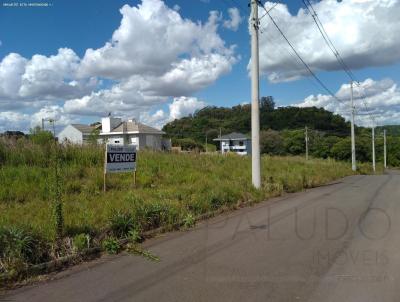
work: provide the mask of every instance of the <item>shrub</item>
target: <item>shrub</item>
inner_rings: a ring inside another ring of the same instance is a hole
[[[130,230],[127,237],[130,242],[136,243],[142,241],[142,237],[139,232],[138,230]]]
[[[90,247],[90,236],[87,234],[81,233],[83,234],[79,234],[73,237],[73,246],[76,251],[81,251]]]
[[[0,230],[0,271],[10,272],[12,273],[21,269],[21,267],[25,267],[29,264],[34,264],[46,261],[49,257],[47,252],[49,248],[41,238],[29,231],[21,228],[13,227],[7,228],[3,226]]]
[[[103,249],[109,254],[116,254],[120,252],[122,247],[121,246],[117,238],[113,237],[109,237],[105,239],[104,239],[102,243]]]
[[[135,223],[134,225],[134,220],[132,214],[128,213],[129,212],[115,211],[111,216],[109,220],[111,230],[113,235],[119,238],[121,238],[126,237],[131,230],[134,229]]]
[[[196,221],[194,215],[192,213],[188,213],[184,218],[183,221],[185,229],[186,228],[190,228],[194,226]]]

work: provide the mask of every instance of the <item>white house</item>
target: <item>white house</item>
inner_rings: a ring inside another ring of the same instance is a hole
[[[102,118],[101,125],[95,127],[84,125],[79,125],[75,124],[67,126],[58,136],[60,142],[66,141],[77,144],[84,144],[88,139],[93,130],[99,129],[98,143],[107,143],[119,145],[127,145],[131,144],[136,145],[137,149],[149,148],[150,149],[157,150],[170,149],[170,140],[163,140],[163,136],[164,132],[149,126],[145,125],[134,120],[122,121],[122,118],[106,117]]]
[[[137,149],[149,148],[155,150],[161,150],[165,148],[162,137],[164,132],[152,127],[140,123],[133,119],[123,122],[121,118],[110,117],[102,118],[102,129],[100,133],[100,139],[104,142],[119,145],[125,145],[132,144],[137,146]]]
[[[80,124],[71,124],[66,127],[58,134],[58,138],[59,142],[63,143],[64,142],[69,142],[75,144],[81,144],[79,145],[86,144],[88,141],[90,136],[97,127],[93,126],[86,125]]]
[[[244,155],[251,154],[251,139],[246,136],[246,135],[239,133],[233,132],[233,133],[226,135],[224,135],[218,138],[214,139],[214,141],[219,141],[220,143],[220,149],[222,154],[229,152],[234,152],[240,155]]]

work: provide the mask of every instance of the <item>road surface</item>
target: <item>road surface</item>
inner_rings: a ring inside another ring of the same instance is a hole
[[[392,171],[386,175],[372,176],[352,176],[343,179],[334,184],[290,195],[220,216],[200,224],[195,229],[185,232],[174,232],[146,242],[145,247],[160,258],[161,262],[152,262],[138,256],[124,255],[103,258],[97,262],[84,264],[59,274],[55,280],[18,289],[7,293],[2,299],[8,301],[69,301],[101,302],[110,301],[301,301],[352,301],[369,302],[400,301],[400,175]]]

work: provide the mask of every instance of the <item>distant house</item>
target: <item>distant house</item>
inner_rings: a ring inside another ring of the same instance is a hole
[[[251,139],[245,135],[240,133],[239,133],[234,132],[229,134],[221,136],[221,137],[214,139],[214,141],[219,141],[220,143],[220,147],[221,153],[233,152],[238,154],[240,155],[244,155],[251,154]]]
[[[106,117],[102,119],[102,129],[100,133],[100,141],[118,145],[130,145],[128,144],[136,145],[138,149],[148,148],[155,150],[170,149],[170,140],[163,140],[164,132],[152,127],[140,123],[133,119],[123,122],[121,118],[110,117]]]
[[[93,132],[94,130],[98,129],[98,127],[81,124],[71,124],[64,128],[58,135],[58,141],[62,143],[67,142],[75,144],[81,144],[79,145],[86,144],[89,140],[90,136]]]

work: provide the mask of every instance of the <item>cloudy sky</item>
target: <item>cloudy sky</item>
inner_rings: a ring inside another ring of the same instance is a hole
[[[207,105],[228,106],[249,102],[250,88],[248,70],[250,48],[248,25],[249,8],[246,0],[112,0],[53,0],[42,6],[9,5],[20,2],[0,0],[0,130],[26,130],[40,123],[41,118],[56,118],[59,127],[73,122],[90,123],[109,113],[126,118],[136,118],[147,124],[160,127],[167,122],[191,113]],[[361,96],[364,96],[370,113],[374,114],[378,124],[400,124],[400,37],[400,0],[324,0],[311,1],[326,31],[348,67],[352,69],[361,84],[353,90],[358,114],[356,123],[368,125],[368,121]],[[294,105],[323,107],[346,116],[349,112],[350,89],[349,78],[341,69],[334,55],[325,43],[313,19],[300,0],[286,1],[278,3],[262,1],[267,9],[273,8],[271,14],[303,59],[341,102],[337,101],[323,90],[302,65],[266,15],[261,19],[260,50],[261,95],[273,95],[278,106]]]

